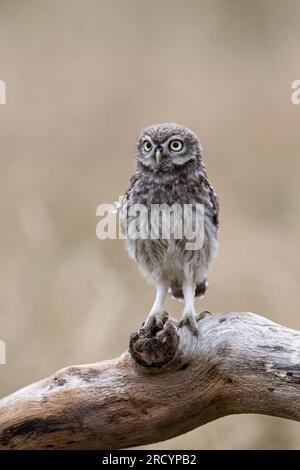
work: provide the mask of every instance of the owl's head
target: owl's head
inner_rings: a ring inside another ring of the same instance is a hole
[[[184,126],[172,123],[166,123],[162,124],[156,124],[143,130],[138,138],[136,155],[138,168],[145,169],[156,172],[171,172],[175,170],[179,170],[193,162],[201,162],[202,150],[198,137],[190,130]]]

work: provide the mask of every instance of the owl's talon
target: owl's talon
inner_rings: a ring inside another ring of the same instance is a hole
[[[180,320],[179,324],[179,328],[183,328],[181,327],[186,326],[190,329],[191,333],[195,336],[198,336],[199,332],[197,324],[197,320],[195,314],[193,313],[188,313],[183,315],[185,316]]]
[[[197,322],[207,317],[207,316],[211,316],[212,314],[211,312],[207,311],[203,311],[197,314],[196,315],[196,320]]]
[[[148,337],[154,336],[156,332],[163,329],[166,322],[169,316],[167,312],[164,311],[164,312],[156,314],[150,314],[147,320],[143,323],[142,328],[140,331],[141,334],[145,336],[150,336]]]

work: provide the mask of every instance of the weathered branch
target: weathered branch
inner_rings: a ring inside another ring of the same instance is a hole
[[[222,416],[239,413],[258,413],[300,420],[300,333],[276,324],[260,316],[249,313],[226,313],[207,316],[199,321],[199,337],[192,336],[187,328],[178,329],[172,319],[167,320],[163,329],[146,338],[139,334],[131,335],[130,350],[117,359],[94,364],[65,368],[51,377],[29,386],[5,398],[0,401],[0,449],[109,449],[140,445],[164,440],[186,432]]]

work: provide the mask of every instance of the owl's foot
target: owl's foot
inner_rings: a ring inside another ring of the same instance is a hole
[[[163,329],[164,325],[166,322],[169,316],[167,312],[163,311],[163,312],[154,313],[150,313],[147,319],[143,324],[142,326],[141,333],[145,335],[146,336],[152,336],[154,335],[156,331]]]
[[[184,327],[182,326],[187,326],[190,330],[194,336],[198,336],[199,333],[197,323],[197,318],[195,313],[193,312],[184,312],[184,313],[180,321],[179,322],[179,328]]]

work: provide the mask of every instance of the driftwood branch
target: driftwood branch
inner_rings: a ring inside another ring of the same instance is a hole
[[[0,449],[110,449],[149,444],[179,435],[222,416],[240,413],[261,413],[300,421],[300,333],[276,324],[260,316],[249,313],[226,313],[206,316],[198,322],[200,336],[194,337],[187,328],[178,329],[172,319],[167,320],[162,330],[153,332],[150,338],[137,333],[131,337],[129,350],[116,359],[90,365],[68,367],[43,380],[0,400]]]

